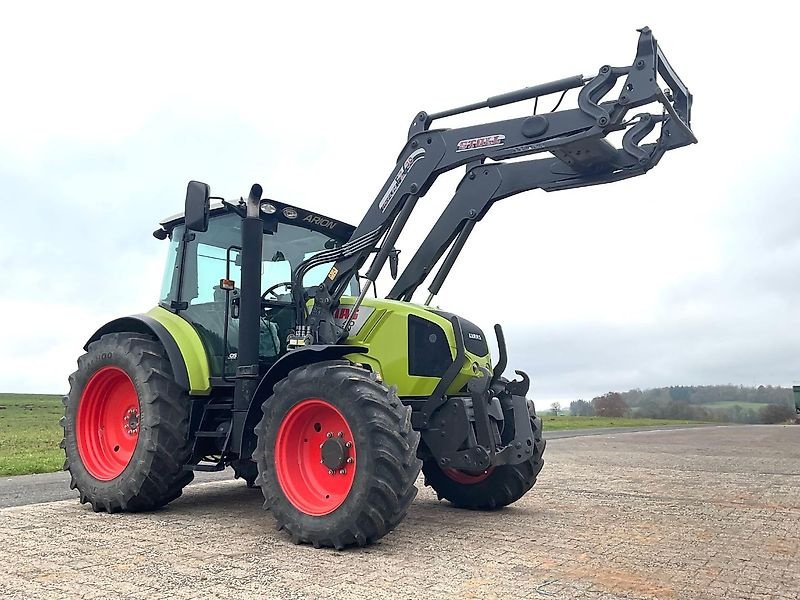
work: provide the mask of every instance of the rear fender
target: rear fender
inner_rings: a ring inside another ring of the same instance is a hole
[[[189,391],[189,380],[185,362],[175,341],[163,325],[148,315],[139,314],[112,320],[101,327],[89,338],[84,346],[84,350],[88,350],[89,345],[103,336],[112,333],[140,333],[155,336],[164,348],[171,365],[176,383],[184,390]]]
[[[151,335],[158,339],[164,348],[171,365],[175,381],[183,389],[193,395],[208,395],[211,388],[208,361],[203,344],[193,327],[180,317],[158,306],[146,314],[138,314],[113,320],[100,327],[86,342],[83,349],[88,349],[88,345],[106,334],[129,332]]]

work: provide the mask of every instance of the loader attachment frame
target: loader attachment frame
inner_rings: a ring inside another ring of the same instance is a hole
[[[665,152],[697,141],[690,128],[691,95],[663,55],[649,27],[640,30],[636,56],[632,64],[621,68],[604,65],[594,77],[587,79],[579,75],[514,91],[473,104],[436,113],[421,112],[413,119],[406,142],[394,169],[348,242],[339,248],[323,252],[301,263],[293,272],[293,295],[299,323],[289,341],[291,348],[312,344],[336,344],[347,336],[350,324],[336,325],[332,313],[351,280],[379,245],[365,278],[374,283],[419,198],[424,196],[440,174],[464,165],[471,167],[467,177],[481,164],[548,152],[554,157],[502,165],[500,187],[488,196],[483,212],[497,199],[537,187],[550,191],[610,182],[643,174],[659,162]],[[483,108],[494,108],[580,87],[577,108],[451,129],[430,129],[434,120]],[[307,298],[300,283],[308,269],[331,262],[335,262],[324,281],[317,288],[312,309],[307,312]],[[602,101],[622,75],[626,77],[618,99]],[[407,287],[395,286],[390,297],[404,297],[416,276],[412,271],[406,279]],[[443,224],[434,235],[449,241],[463,234],[464,226],[449,234]],[[616,148],[605,139],[609,133],[625,130],[621,148]],[[661,113],[640,112],[626,119],[630,110],[658,103]],[[640,143],[660,123],[660,135],[655,143]],[[414,269],[430,260],[422,254]],[[355,309],[371,285],[365,284]],[[669,88],[665,91],[660,88],[659,75]],[[434,238],[429,245],[439,247],[441,242]]]

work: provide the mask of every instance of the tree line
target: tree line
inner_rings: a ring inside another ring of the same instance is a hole
[[[711,386],[674,386],[642,390],[634,389],[624,392],[609,392],[590,401],[581,399],[570,402],[569,413],[573,416],[597,416],[620,417],[626,416],[646,418],[693,420],[744,423],[780,423],[794,419],[796,415],[792,389],[778,386],[765,386],[751,387],[727,385]]]

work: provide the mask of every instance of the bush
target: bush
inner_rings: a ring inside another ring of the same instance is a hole
[[[592,404],[584,400],[580,399],[570,403],[569,410],[571,416],[578,416],[583,417],[590,416],[594,416],[595,412]]]
[[[622,417],[628,412],[629,408],[619,393],[614,392],[610,392],[602,396],[594,398],[591,403],[596,415],[604,417]]]
[[[766,424],[771,424],[784,423],[795,418],[795,411],[790,408],[786,405],[770,404],[761,409],[759,413],[760,422]]]

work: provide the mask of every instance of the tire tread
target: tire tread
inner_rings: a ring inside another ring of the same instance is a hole
[[[262,406],[264,416],[256,427],[258,442],[254,455],[257,459],[260,473],[259,481],[265,498],[265,507],[271,510],[279,529],[285,529],[295,543],[303,543],[340,549],[350,546],[362,546],[373,543],[395,528],[405,516],[417,492],[415,483],[422,464],[416,456],[419,434],[411,428],[410,409],[400,402],[395,390],[377,382],[375,375],[346,361],[331,361],[302,366],[290,372],[286,378],[274,386],[273,394]],[[309,382],[316,381],[319,388],[345,393],[357,403],[366,423],[366,430],[374,449],[374,478],[368,483],[365,499],[357,504],[352,512],[343,519],[337,529],[321,534],[307,527],[276,486],[270,486],[263,476],[265,471],[271,469],[272,454],[266,443],[270,426],[278,426],[270,421],[283,415],[273,415],[271,409],[277,397]]]

